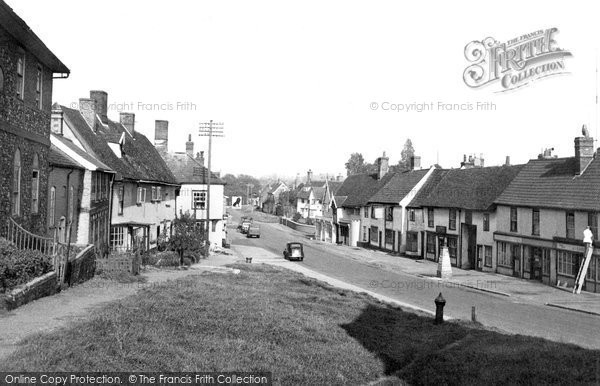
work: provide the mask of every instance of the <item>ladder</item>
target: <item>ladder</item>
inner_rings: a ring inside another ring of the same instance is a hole
[[[591,260],[594,248],[590,243],[586,248],[585,254],[583,263],[580,265],[578,274],[576,278],[573,290],[573,294],[580,294],[585,281],[586,274]]]

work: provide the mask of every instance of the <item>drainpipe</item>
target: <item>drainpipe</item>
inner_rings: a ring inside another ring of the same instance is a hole
[[[113,174],[110,179],[109,182],[109,199],[108,212],[107,231],[106,235],[107,235],[108,240],[110,240],[110,236],[112,219],[113,207],[113,186],[114,182],[115,174]],[[109,246],[107,241],[107,254],[110,249],[110,244]],[[125,192],[123,188],[123,197],[125,194]]]
[[[67,243],[66,257],[65,257],[62,269],[62,275],[60,286],[64,285],[63,280],[66,276],[66,270],[68,266],[71,242],[71,230],[72,222],[69,215],[70,215],[70,176],[74,170],[72,169],[67,175],[67,179],[66,186],[67,190],[66,194],[67,198],[66,200],[67,212],[67,218],[68,226],[66,230],[67,236],[68,236]]]

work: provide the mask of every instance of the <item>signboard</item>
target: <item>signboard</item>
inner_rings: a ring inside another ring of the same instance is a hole
[[[436,233],[441,234],[446,234],[446,226],[436,226]]]

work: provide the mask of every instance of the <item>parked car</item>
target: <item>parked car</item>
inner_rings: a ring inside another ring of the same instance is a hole
[[[283,252],[284,259],[303,261],[304,256],[303,249],[303,244],[298,242],[289,242],[291,243],[287,243],[286,248]]]
[[[260,229],[259,225],[255,224],[250,224],[247,233],[247,237],[249,238],[253,237],[260,238]]]
[[[249,229],[252,224],[250,221],[246,220],[245,221],[241,223],[240,227],[243,234],[247,234]]]

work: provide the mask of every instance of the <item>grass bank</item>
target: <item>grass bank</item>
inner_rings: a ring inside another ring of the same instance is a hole
[[[600,352],[529,337],[499,334],[471,324],[451,323],[435,326],[429,317],[405,312],[398,308],[383,304],[365,295],[337,289],[295,273],[266,265],[237,265],[243,271],[238,275],[214,273],[188,277],[154,288],[145,289],[135,295],[97,310],[86,320],[49,334],[33,336],[25,340],[19,350],[0,365],[1,371],[272,371],[276,384],[360,384],[403,380],[413,384],[439,384],[592,383],[598,379]]]

